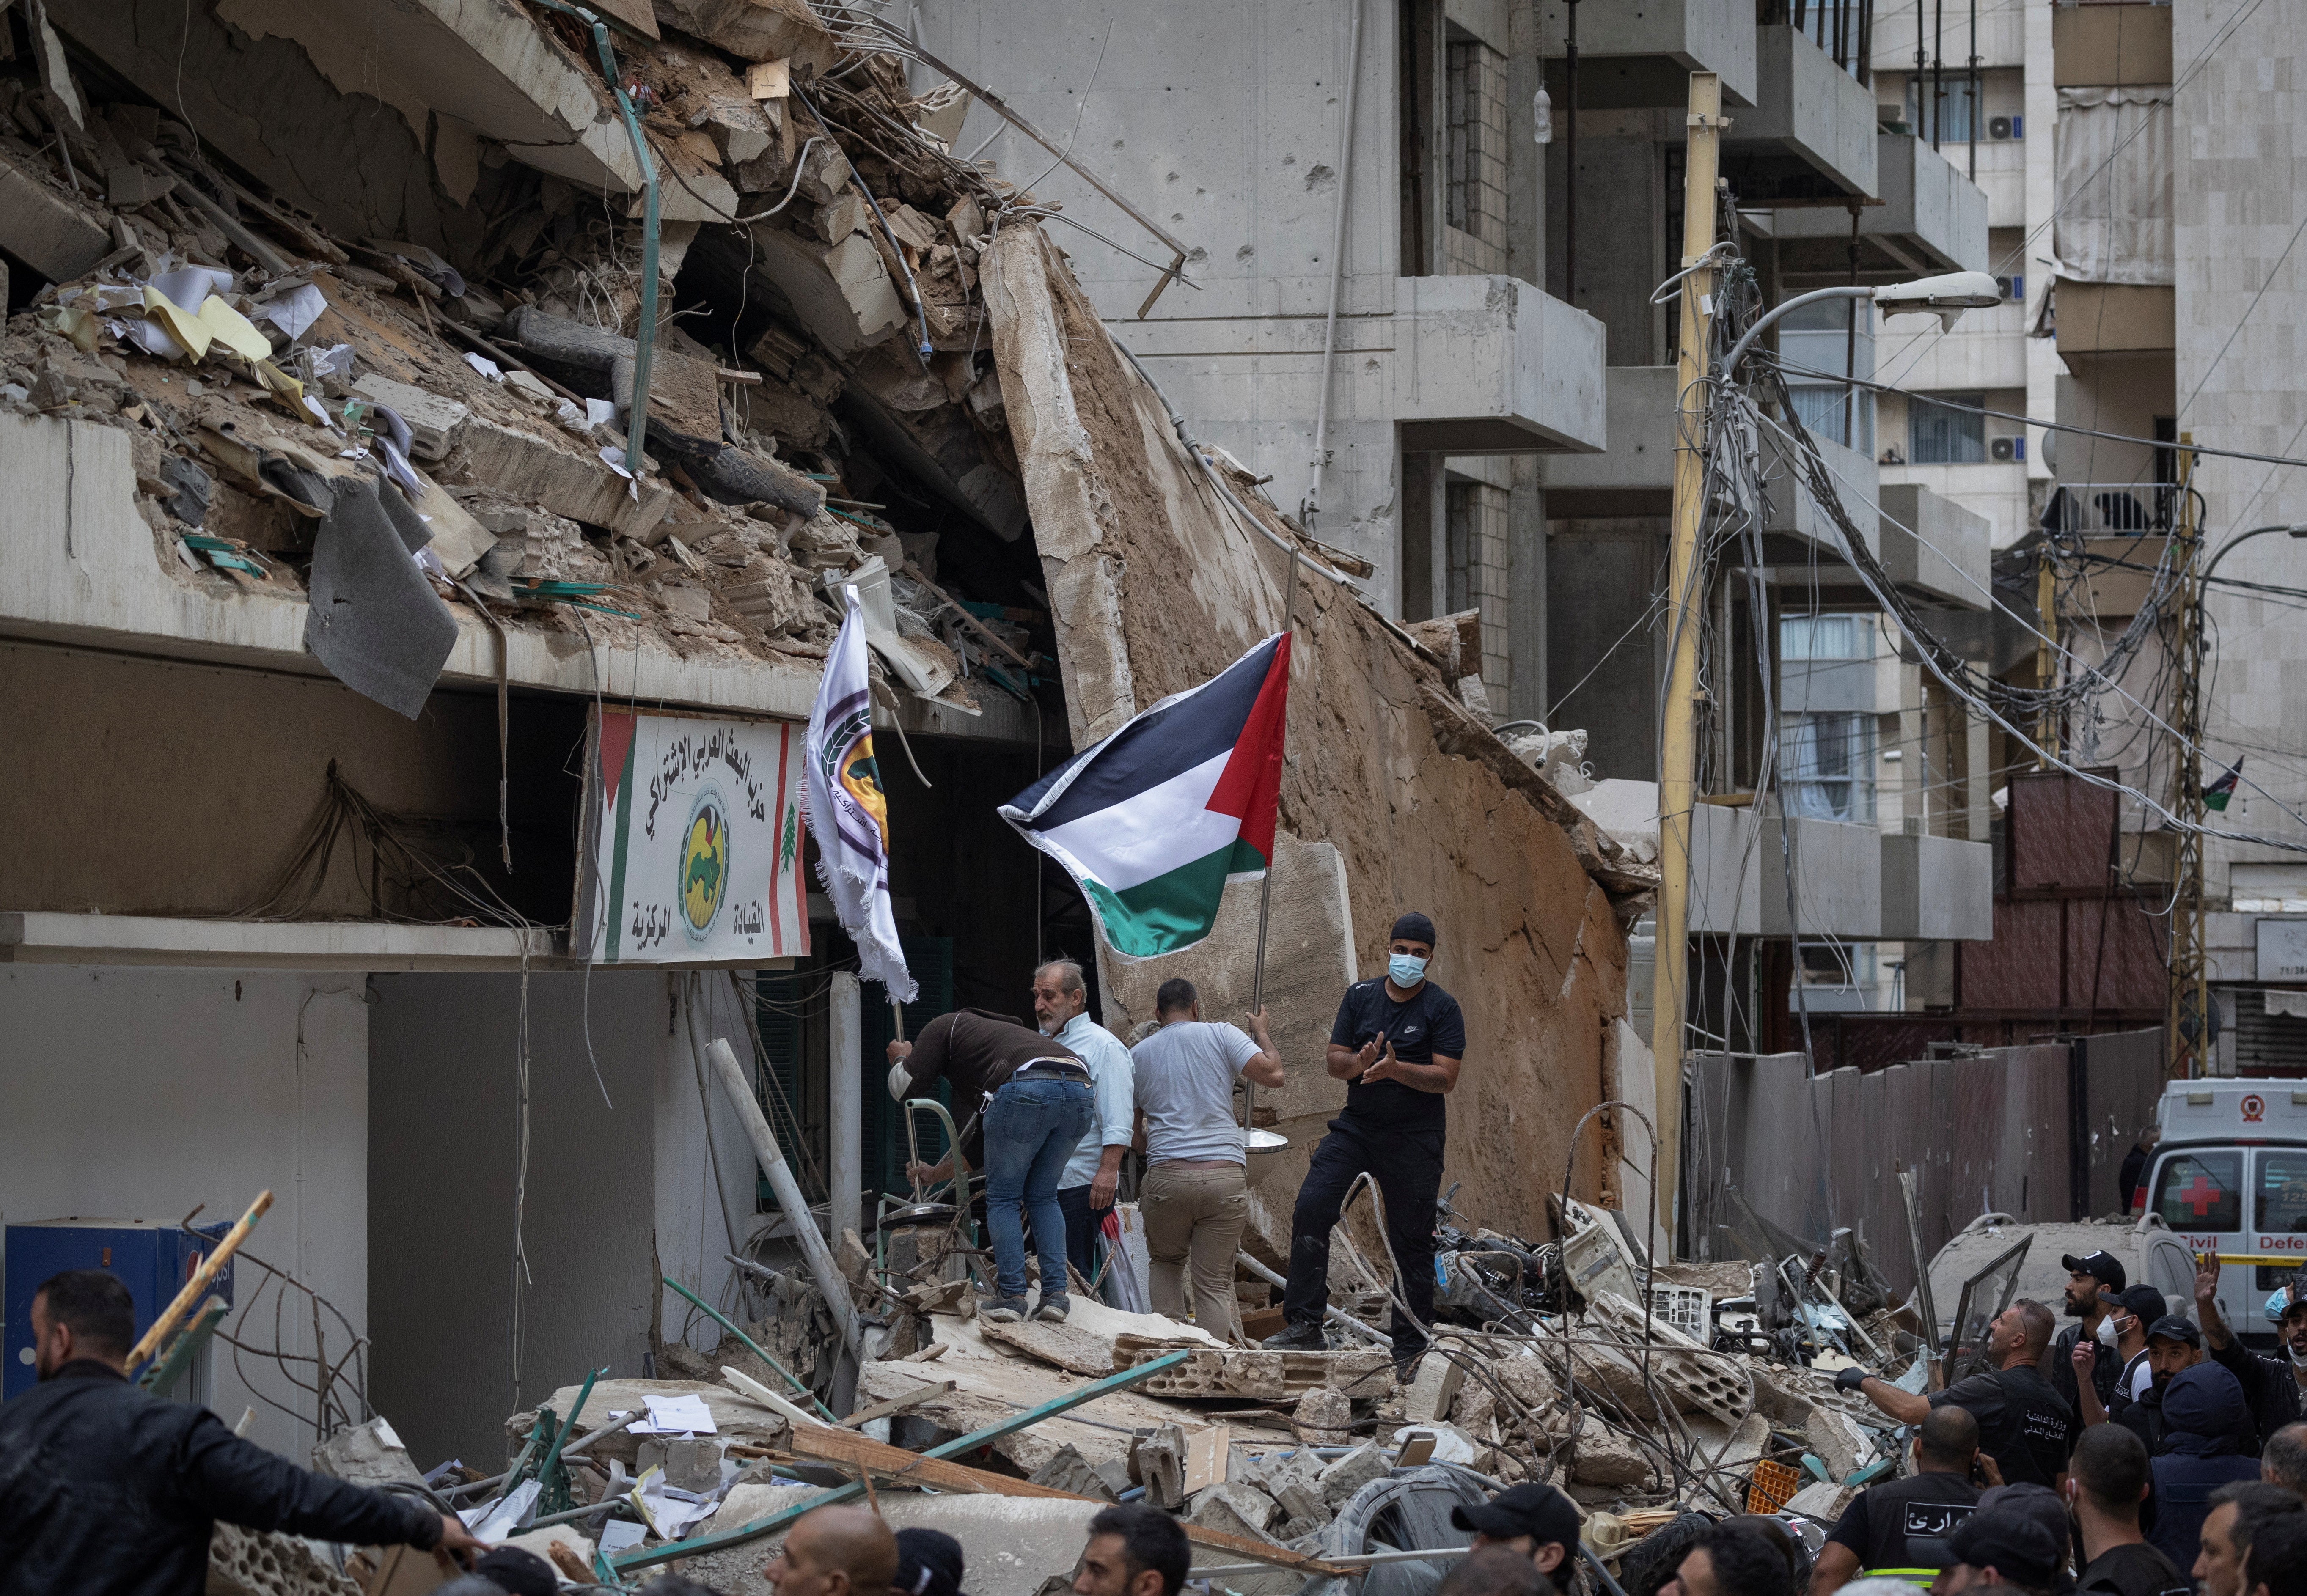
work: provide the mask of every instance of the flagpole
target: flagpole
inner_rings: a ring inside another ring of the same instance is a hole
[[[1261,894],[1254,967],[1251,1010],[1255,1014],[1263,1008],[1263,974],[1267,936],[1274,861],[1270,857],[1261,878]],[[1285,636],[1294,631],[1294,603],[1296,577],[1300,557],[1299,550],[1293,545],[1285,579]],[[1243,1129],[1252,1128],[1256,1085],[1245,1079],[1244,1089]],[[1286,699],[1283,716],[1283,736],[1286,748]],[[1278,842],[1272,846],[1278,854]]]

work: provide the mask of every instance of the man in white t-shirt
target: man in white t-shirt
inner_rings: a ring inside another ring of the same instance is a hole
[[[1245,1137],[1232,1109],[1233,1080],[1239,1073],[1262,1087],[1279,1088],[1284,1070],[1267,1034],[1263,1009],[1248,1015],[1249,1034],[1229,1024],[1202,1022],[1193,983],[1172,978],[1157,991],[1157,1016],[1162,1027],[1132,1049],[1135,1103],[1149,1167],[1139,1188],[1154,1311],[1182,1320],[1186,1317],[1185,1277],[1190,1269],[1196,1323],[1212,1334],[1239,1344],[1241,1336],[1233,1283],[1235,1257],[1248,1211]]]

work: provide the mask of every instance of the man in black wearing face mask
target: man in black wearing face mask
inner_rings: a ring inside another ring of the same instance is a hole
[[[1315,1151],[1296,1202],[1283,1330],[1264,1344],[1286,1351],[1323,1349],[1331,1231],[1357,1178],[1367,1171],[1379,1185],[1400,1294],[1419,1322],[1430,1322],[1434,1283],[1434,1211],[1443,1168],[1445,1096],[1455,1085],[1466,1044],[1463,1017],[1457,1000],[1426,977],[1437,935],[1425,914],[1402,914],[1391,930],[1386,974],[1350,986],[1335,1018],[1327,1052],[1328,1074],[1349,1084],[1345,1108]],[[1423,1351],[1424,1337],[1397,1307],[1391,1326],[1396,1367],[1407,1368]]]

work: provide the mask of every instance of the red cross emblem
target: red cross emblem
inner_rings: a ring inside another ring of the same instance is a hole
[[[2222,1188],[2206,1174],[2198,1172],[2178,1194],[2181,1200],[2192,1209],[2194,1216],[2199,1222],[2204,1221],[2212,1206],[2218,1202],[2223,1194]]]

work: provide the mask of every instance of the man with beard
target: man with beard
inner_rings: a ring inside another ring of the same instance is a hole
[[[2220,1266],[2214,1254],[2200,1259],[2195,1288],[2198,1314],[2210,1358],[2234,1376],[2242,1388],[2260,1441],[2302,1418],[2302,1375],[2307,1373],[2307,1299],[2303,1299],[2297,1277],[2268,1300],[2268,1317],[2275,1322],[2283,1349],[2272,1358],[2245,1350],[2225,1322],[2217,1303]]]
[[[2066,1315],[2075,1322],[2060,1331],[2054,1343],[2047,1373],[2054,1389],[2075,1414],[2068,1441],[2070,1450],[2088,1421],[2080,1397],[2078,1372],[2085,1361],[2075,1355],[2078,1346],[2091,1347],[2090,1379],[2097,1406],[2104,1410],[2111,1403],[2120,1367],[2104,1293],[2123,1293],[2128,1278],[2123,1263],[2103,1249],[2085,1255],[2063,1257],[2062,1262],[2070,1275],[2062,1303]]]
[[[1854,1366],[1837,1372],[1838,1389],[1860,1391],[1880,1411],[1902,1424],[1920,1424],[1935,1407],[1951,1404],[1968,1412],[1978,1421],[1980,1451],[1995,1462],[2004,1482],[2054,1487],[2065,1472],[2072,1411],[2037,1369],[2054,1332],[2052,1312],[2040,1302],[2020,1298],[1990,1323],[1985,1350],[1987,1369],[1928,1397],[1908,1393]]]
[[[2100,1297],[2106,1312],[2100,1333],[2103,1338],[2110,1326],[2114,1333],[2115,1374],[2112,1394],[2102,1403],[2094,1384],[2085,1381],[2077,1386],[2079,1418],[2086,1429],[2118,1418],[2130,1405],[2143,1397],[2151,1387],[2152,1375],[2148,1358],[2148,1328],[2165,1315],[2165,1300],[2151,1285],[2129,1286],[2119,1297],[2102,1291]],[[2104,1368],[2103,1341],[2097,1349],[2078,1342],[2070,1355],[2080,1367],[2083,1360],[2097,1360]]]
[[[2148,1326],[2147,1341],[2148,1365],[2152,1373],[2149,1386],[2143,1394],[2115,1412],[2114,1420],[2138,1435],[2152,1456],[2161,1454],[2166,1425],[2161,1404],[2174,1377],[2204,1362],[2200,1332],[2193,1323],[2181,1316],[2166,1314]]]

